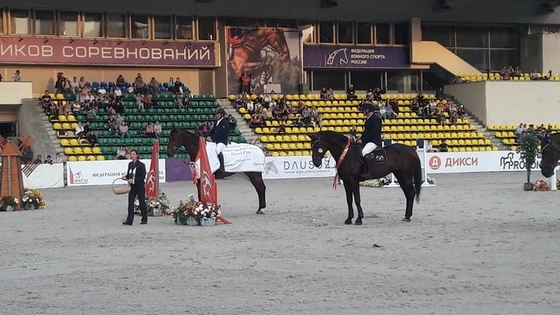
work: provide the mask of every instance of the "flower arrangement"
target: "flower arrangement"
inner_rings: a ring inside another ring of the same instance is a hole
[[[548,183],[544,180],[537,180],[533,186],[533,191],[549,191],[550,189]]]
[[[221,213],[218,206],[211,203],[203,202],[198,202],[194,200],[194,195],[190,194],[186,202],[181,201],[178,207],[173,210],[172,212],[175,223],[180,224],[185,224],[190,225],[187,221],[195,221],[199,224],[205,225],[203,221],[210,221],[215,222],[215,219],[221,215]]]
[[[170,210],[171,208],[170,203],[165,193],[161,193],[157,199],[147,200],[146,206],[148,214],[148,216],[155,216],[170,215]],[[137,215],[141,215],[141,212],[138,199],[134,202],[135,212]]]
[[[0,199],[0,210],[5,211],[13,210],[14,207],[19,204],[19,200],[16,198],[12,196],[5,196]]]
[[[22,201],[26,210],[31,210],[38,209],[42,203],[43,201],[43,197],[41,193],[37,190],[31,189],[27,189],[24,193],[23,198],[22,196]]]

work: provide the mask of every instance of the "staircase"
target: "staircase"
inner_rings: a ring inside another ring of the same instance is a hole
[[[249,124],[245,120],[242,115],[238,113],[238,112],[233,106],[229,100],[225,99],[219,99],[217,100],[221,107],[225,110],[227,114],[231,114],[237,121],[237,127],[241,132],[242,136],[244,136],[247,141],[247,143],[252,144],[264,149],[263,145],[260,141],[260,137],[254,133],[253,129],[250,128]]]
[[[41,154],[44,160],[48,154],[54,158],[56,153],[60,153],[64,160],[66,161],[66,157],[58,139],[50,121],[49,120],[42,107],[41,102],[35,99],[24,99],[22,102],[22,107],[18,116],[19,126],[20,130],[25,130],[28,134],[36,140],[32,147],[34,156]]]
[[[469,120],[470,124],[476,127],[477,131],[481,132],[484,136],[492,142],[492,145],[498,147],[499,150],[510,150],[510,148],[502,143],[500,139],[496,138],[493,132],[489,131],[484,123],[478,117],[473,114],[468,110],[467,105],[465,105],[466,113],[465,117]],[[457,99],[452,96],[448,98],[456,103],[461,103]]]

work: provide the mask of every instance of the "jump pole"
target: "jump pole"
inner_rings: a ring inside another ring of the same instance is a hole
[[[557,174],[558,168],[557,166],[554,170],[553,176],[551,176],[550,181],[550,190],[552,191],[556,191],[558,190],[557,185]]]
[[[425,140],[418,140],[418,142],[422,144],[417,146],[418,147],[416,151],[419,155],[421,160],[423,181],[422,187],[431,187],[436,185],[428,182],[428,175],[427,171],[428,165],[427,153],[425,149]],[[401,187],[396,183],[396,179],[393,173],[390,174],[391,183],[387,185],[382,186],[384,187]],[[393,144],[393,140],[387,140],[388,144]]]

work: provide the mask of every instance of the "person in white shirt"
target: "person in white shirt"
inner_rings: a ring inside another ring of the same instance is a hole
[[[13,81],[15,82],[19,82],[21,81],[20,70],[16,70],[14,74],[12,76]]]
[[[75,129],[75,133],[78,137],[82,137],[84,132],[84,128],[81,123],[82,122],[78,122],[78,124]]]

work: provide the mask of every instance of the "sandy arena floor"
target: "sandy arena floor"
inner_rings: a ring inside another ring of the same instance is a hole
[[[170,217],[151,218],[148,225],[122,226],[126,204],[125,197],[113,195],[109,187],[87,187],[45,190],[48,210],[0,213],[0,314],[43,314],[338,314],[558,314],[560,302],[560,192],[522,192],[524,173],[436,175],[437,187],[424,189],[411,223],[403,223],[404,197],[400,189],[362,187],[366,217],[363,226],[345,226],[346,208],[343,187],[331,190],[332,179],[294,180],[268,180],[268,214],[256,216],[256,193],[244,176],[218,182],[224,214],[234,225],[219,225],[212,228],[177,226]],[[161,185],[174,204],[196,190],[190,182]]]

